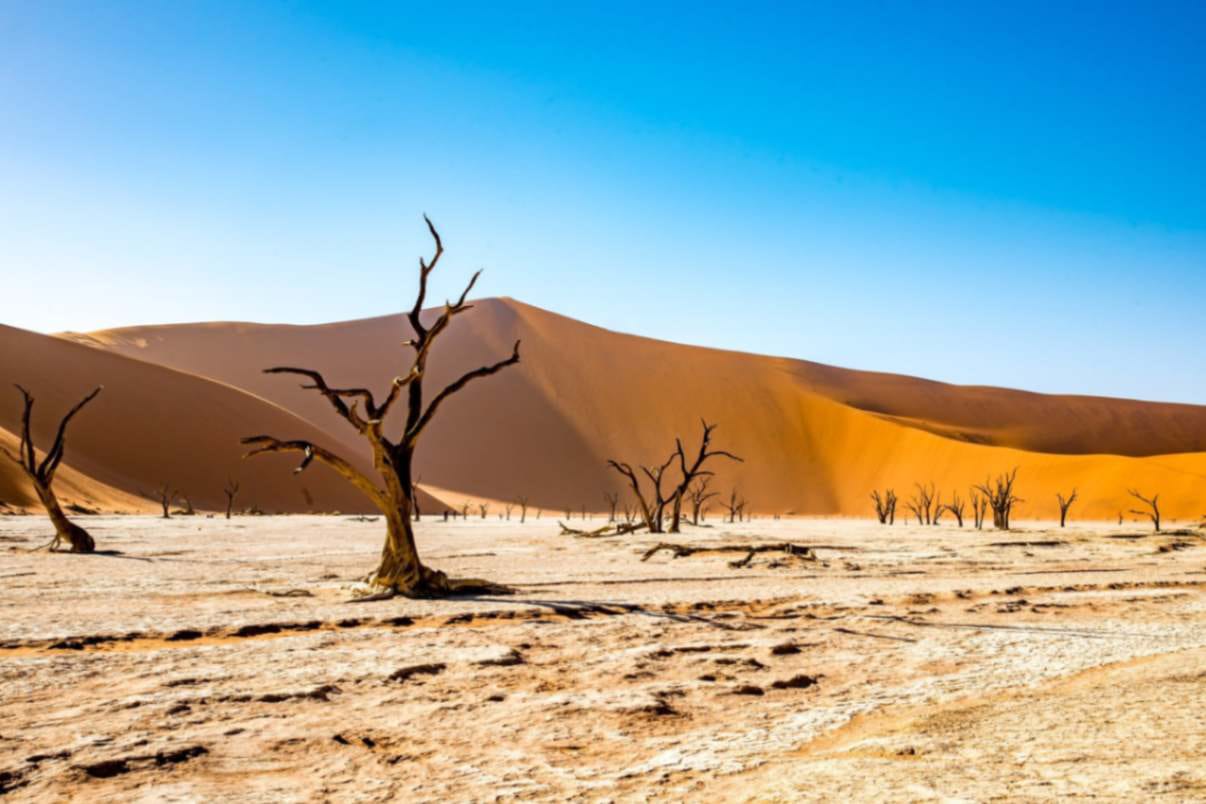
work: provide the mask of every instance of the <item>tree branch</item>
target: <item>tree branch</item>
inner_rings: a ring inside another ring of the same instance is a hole
[[[300,465],[294,470],[294,474],[300,474],[316,459],[330,467],[348,480],[373,501],[382,510],[388,514],[390,508],[388,498],[370,479],[342,458],[326,449],[304,440],[282,441],[266,434],[243,438],[240,443],[255,447],[243,456],[248,458],[267,453],[288,452],[301,452],[304,456]]]
[[[496,363],[467,372],[435,396],[412,428],[408,429],[405,437],[412,444],[430,422],[439,406],[449,397],[461,390],[473,380],[492,375],[506,367],[518,363],[520,358],[519,350],[520,341],[516,340],[511,356]]]

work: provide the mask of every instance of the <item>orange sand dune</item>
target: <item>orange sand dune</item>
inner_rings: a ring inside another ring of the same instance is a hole
[[[144,513],[156,511],[158,506],[150,501],[122,491],[95,480],[74,469],[65,461],[58,470],[55,481],[55,491],[64,507],[78,506],[93,511],[109,513]],[[17,465],[5,457],[0,456],[0,512],[39,511],[41,507],[31,484]],[[15,454],[18,450],[19,438],[5,430],[0,429],[0,446]]]
[[[1055,491],[1080,488],[1079,515],[1111,519],[1129,506],[1126,487],[1161,493],[1168,517],[1196,517],[1206,511],[1206,407],[950,386],[907,377],[851,371],[800,361],[691,347],[610,332],[507,299],[487,299],[458,319],[433,352],[431,386],[438,387],[465,370],[506,355],[514,339],[523,339],[522,364],[472,386],[444,406],[417,454],[423,482],[476,497],[505,500],[522,494],[546,509],[602,505],[602,491],[620,487],[604,461],[613,455],[647,463],[667,456],[677,433],[695,439],[700,415],[720,424],[716,442],[748,458],[744,465],[717,465],[720,488],[739,487],[757,511],[867,515],[869,489],[891,485],[906,493],[914,481],[933,481],[946,490],[962,490],[993,472],[1021,466],[1022,516],[1053,516]],[[383,388],[409,364],[400,342],[410,335],[401,315],[316,326],[293,326],[220,323],[133,328],[66,336],[97,347],[212,378],[271,400],[356,449],[347,426],[326,408],[326,402],[289,379],[260,373],[263,367],[290,363],[320,369],[331,382]]]
[[[198,508],[224,509],[223,487],[229,476],[241,480],[238,507],[257,506],[268,512],[299,512],[308,510],[358,512],[372,510],[360,494],[328,469],[315,465],[299,478],[290,473],[299,458],[275,454],[244,463],[239,437],[267,432],[337,446],[338,442],[285,410],[245,392],[214,381],[47,336],[0,325],[0,375],[7,390],[0,389],[0,424],[10,435],[19,429],[20,398],[8,383],[21,383],[36,397],[33,420],[35,443],[42,448],[52,439],[60,416],[92,387],[104,385],[104,392],[77,416],[68,432],[66,462],[73,470],[61,476],[67,494],[94,501],[102,507],[126,510],[135,504],[131,497],[152,494],[164,481],[183,492]],[[17,468],[6,459],[0,480],[0,493],[20,501],[27,492]]]

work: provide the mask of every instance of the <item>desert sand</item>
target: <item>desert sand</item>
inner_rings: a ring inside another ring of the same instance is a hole
[[[409,800],[1022,800],[1078,798],[1185,801],[1206,798],[1206,722],[1200,717],[1206,686],[1206,542],[1200,529],[1160,535],[1107,524],[1022,522],[1010,533],[822,519],[711,523],[670,539],[686,544],[797,542],[815,547],[816,561],[764,554],[737,568],[732,553],[640,559],[656,536],[587,539],[564,536],[547,513],[538,521],[423,521],[419,547],[433,566],[515,585],[517,596],[460,600],[348,602],[381,547],[381,522],[347,517],[81,518],[111,555],[74,556],[24,552],[48,535],[44,519],[0,518],[0,691],[0,789],[13,800]]]
[[[1206,407],[1090,397],[1040,395],[998,388],[952,386],[916,378],[840,369],[803,361],[692,347],[610,332],[509,299],[483,299],[451,328],[434,349],[430,375],[438,387],[464,370],[507,355],[514,340],[523,340],[521,364],[452,400],[427,432],[416,456],[416,470],[425,484],[487,499],[506,500],[522,495],[549,509],[601,509],[603,492],[623,490],[622,480],[605,466],[608,458],[660,464],[678,436],[696,440],[701,416],[718,425],[717,444],[751,459],[743,464],[717,465],[717,489],[738,488],[757,513],[871,516],[870,489],[892,487],[905,497],[916,483],[933,483],[946,495],[984,481],[988,475],[1019,467],[1020,515],[1036,518],[1057,516],[1056,492],[1080,491],[1075,515],[1113,522],[1134,507],[1128,488],[1159,494],[1168,519],[1190,519],[1206,513]],[[401,315],[316,326],[222,323],[139,327],[60,337],[109,358],[120,355],[243,391],[305,422],[271,431],[280,437],[319,429],[330,447],[367,459],[361,439],[320,397],[289,378],[261,373],[272,365],[302,365],[323,371],[330,382],[382,389],[407,367],[399,343],[411,334]],[[281,511],[312,511],[282,489]],[[79,423],[81,435],[105,419],[99,408]],[[265,467],[260,476],[283,476]]]

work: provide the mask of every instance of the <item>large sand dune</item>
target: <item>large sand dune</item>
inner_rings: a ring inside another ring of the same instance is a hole
[[[1206,407],[1075,396],[1049,396],[995,388],[952,386],[909,377],[845,370],[802,361],[691,347],[610,332],[507,299],[487,299],[459,319],[434,349],[432,385],[448,382],[462,371],[505,355],[514,339],[524,340],[521,366],[471,387],[444,408],[420,447],[417,466],[425,483],[496,500],[526,495],[543,508],[601,507],[603,490],[620,487],[604,463],[612,455],[646,463],[666,457],[676,434],[696,438],[699,416],[720,424],[717,442],[749,458],[744,465],[719,466],[718,486],[739,487],[757,512],[868,515],[870,488],[890,486],[907,493],[918,480],[961,492],[990,474],[1021,466],[1021,516],[1053,516],[1056,492],[1080,488],[1079,516],[1111,519],[1131,507],[1127,487],[1160,493],[1168,517],[1194,517],[1206,512]],[[322,370],[330,381],[382,388],[407,367],[408,352],[399,345],[410,333],[402,315],[316,326],[227,323],[138,327],[62,337],[215,380],[277,403],[356,452],[355,434],[318,397],[287,378],[260,373],[268,365],[302,365]],[[290,437],[302,427],[297,424],[273,434]]]

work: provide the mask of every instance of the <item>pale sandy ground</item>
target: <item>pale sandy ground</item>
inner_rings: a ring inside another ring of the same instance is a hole
[[[43,519],[0,517],[0,794],[15,800],[647,800],[1170,800],[1206,800],[1206,539],[1100,525],[1054,529],[1029,522],[1013,533],[878,525],[846,520],[765,521],[690,530],[679,541],[793,541],[822,546],[819,562],[777,562],[765,556],[740,569],[718,554],[639,561],[650,536],[587,540],[558,535],[554,522],[424,522],[419,532],[425,556],[436,567],[514,584],[522,592],[513,598],[349,604],[350,587],[372,567],[382,538],[380,522],[300,517],[220,519],[85,518],[100,546],[121,555],[75,556],[24,553],[47,535]]]

